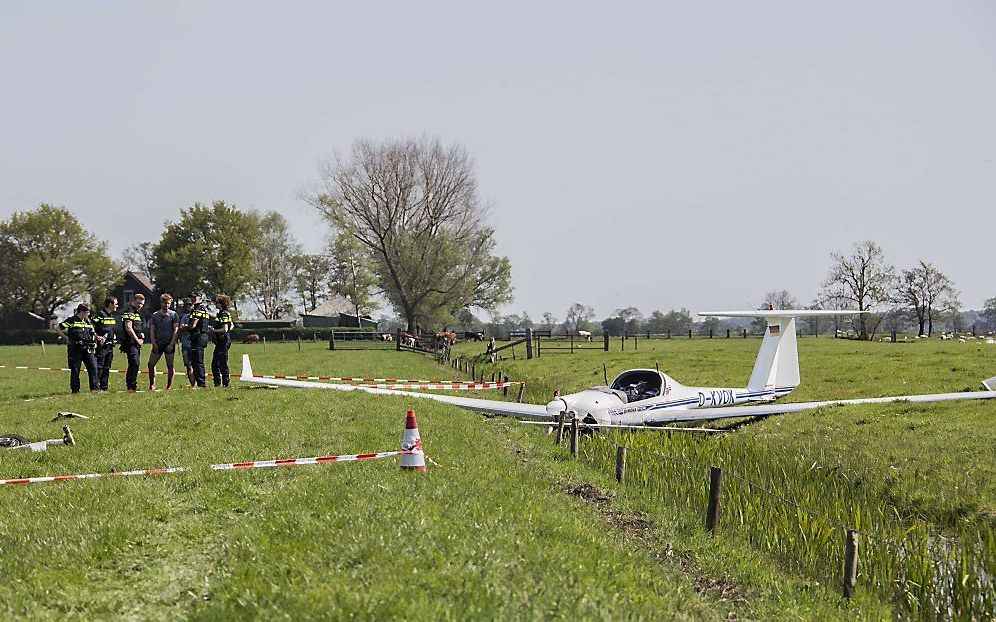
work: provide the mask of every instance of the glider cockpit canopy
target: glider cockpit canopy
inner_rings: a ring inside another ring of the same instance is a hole
[[[610,388],[614,392],[621,397],[625,403],[629,403],[657,397],[663,394],[665,385],[662,374],[654,370],[639,369],[625,372],[615,379]]]

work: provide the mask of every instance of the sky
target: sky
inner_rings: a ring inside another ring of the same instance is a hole
[[[572,302],[592,305],[600,318],[621,307],[706,309],[757,306],[767,290],[788,289],[802,304],[813,300],[830,265],[830,254],[863,239],[876,240],[899,269],[923,257],[954,278],[965,308],[978,308],[996,292],[992,266],[996,205],[996,5],[990,1],[617,3],[315,2],[75,2],[4,0],[0,14],[0,219],[45,202],[72,209],[117,254],[130,244],[157,239],[164,225],[194,203],[222,199],[241,208],[283,212],[306,249],[320,249],[326,225],[298,196],[316,178],[321,163],[361,138],[436,136],[471,152],[502,254],[511,259],[516,300],[505,311],[562,317]]]

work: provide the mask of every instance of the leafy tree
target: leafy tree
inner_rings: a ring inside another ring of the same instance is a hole
[[[331,290],[349,299],[353,305],[356,317],[377,309],[380,305],[371,297],[378,280],[373,270],[372,262],[355,236],[347,232],[342,232],[331,243],[329,251],[331,270]]]
[[[918,336],[925,333],[932,336],[934,322],[944,315],[950,315],[958,310],[960,306],[957,293],[950,278],[930,263],[920,260],[914,267],[902,271],[898,279],[896,287],[897,299],[903,310],[916,320],[918,327]]]
[[[666,334],[669,330],[672,335],[686,333],[693,326],[693,319],[689,310],[683,308],[679,310],[672,310],[665,313],[658,310],[652,313],[647,323],[647,329],[656,334]]]
[[[567,311],[564,325],[567,330],[576,334],[578,330],[585,329],[594,316],[594,309],[590,306],[579,303],[573,303]]]
[[[711,316],[705,318],[699,325],[699,333],[705,335],[710,334],[710,330],[714,334],[720,330],[721,322],[716,316]]]
[[[984,319],[989,330],[996,330],[996,297],[987,299],[984,304],[984,308],[981,313],[981,315]]]
[[[278,319],[292,310],[293,306],[288,298],[295,285],[296,267],[294,259],[300,254],[300,249],[289,229],[286,219],[278,212],[269,212],[264,215],[252,214],[257,221],[259,234],[252,258],[253,276],[249,289],[249,298],[254,302],[258,312],[266,319]]]
[[[327,298],[331,272],[332,270],[331,261],[327,256],[319,254],[299,254],[294,258],[295,272],[295,286],[298,296],[302,303],[304,314],[312,311]]]
[[[259,226],[256,218],[220,201],[215,201],[210,208],[197,202],[192,208],[182,211],[178,222],[168,224],[153,252],[152,274],[160,289],[182,295],[194,290],[203,290],[209,294],[225,293],[237,301],[247,294],[253,276],[253,251],[259,236]]]
[[[543,322],[543,328],[547,330],[553,331],[557,324],[558,320],[552,313],[547,311],[542,314]]]
[[[15,213],[10,219],[0,224],[0,257],[3,261],[1,290],[7,309],[26,308],[46,318],[54,318],[56,310],[74,301],[100,296],[109,289],[120,276],[121,268],[112,261],[107,252],[107,245],[86,230],[72,213],[66,209],[43,204],[35,210]]]
[[[494,229],[484,224],[487,210],[479,198],[473,164],[465,150],[458,146],[444,147],[438,140],[410,139],[383,142],[357,141],[348,159],[338,158],[323,169],[318,187],[303,198],[322,212],[337,231],[347,231],[361,243],[374,267],[382,291],[393,307],[407,319],[410,331],[424,326],[450,324],[454,313],[463,308],[494,308],[512,299],[511,270],[508,258],[495,255]]]
[[[824,300],[838,302],[847,308],[870,312],[883,311],[883,307],[894,300],[895,269],[885,261],[883,249],[876,243],[868,240],[853,244],[850,256],[835,252],[831,253],[832,263],[829,275],[824,281],[822,296]],[[862,312],[854,321],[860,338],[866,340],[871,338],[882,319],[881,314],[871,316]]]

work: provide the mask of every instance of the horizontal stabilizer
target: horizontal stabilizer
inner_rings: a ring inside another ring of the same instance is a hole
[[[844,310],[809,310],[778,309],[774,310],[751,310],[729,311],[709,311],[697,313],[698,315],[708,317],[750,317],[773,318],[812,317],[821,317],[846,315],[868,313],[868,311]]]

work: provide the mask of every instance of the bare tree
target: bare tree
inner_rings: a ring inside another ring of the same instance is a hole
[[[868,240],[853,244],[850,256],[835,252],[831,253],[832,263],[830,272],[823,284],[822,298],[826,301],[834,301],[843,305],[847,308],[870,312],[883,311],[883,307],[894,300],[895,269],[885,261],[883,249],[875,242]],[[860,338],[867,340],[873,335],[882,319],[880,314],[870,316],[862,312],[854,321]]]
[[[254,303],[259,313],[266,319],[278,319],[293,309],[289,296],[295,286],[295,258],[300,252],[300,248],[290,232],[286,219],[278,212],[270,212],[263,215],[254,212],[253,216],[257,219],[260,233],[253,251],[252,262],[254,276],[250,283],[248,296]]]
[[[155,244],[152,242],[143,242],[125,248],[121,256],[121,260],[126,270],[149,275],[153,274]]]
[[[797,303],[794,297],[791,293],[784,289],[779,291],[770,291],[765,294],[761,309],[797,309]],[[767,321],[763,318],[756,318],[752,323],[752,333],[764,332],[767,326]]]
[[[580,303],[573,303],[566,312],[565,328],[575,334],[581,329],[588,324],[594,316],[594,309],[590,306],[584,305]]]
[[[493,255],[496,243],[493,229],[485,225],[486,210],[478,196],[473,162],[460,146],[444,147],[438,140],[421,139],[380,142],[357,141],[348,159],[340,157],[324,166],[318,186],[302,198],[325,215],[336,230],[348,231],[361,243],[374,264],[379,283],[388,301],[407,319],[411,331],[425,324],[447,325],[459,308],[492,308],[511,300],[511,268],[507,258]]]
[[[932,335],[934,322],[942,315],[949,314],[958,310],[960,306],[958,295],[950,278],[930,263],[920,260],[915,266],[902,272],[897,282],[897,298],[904,308],[918,323],[918,335]]]

